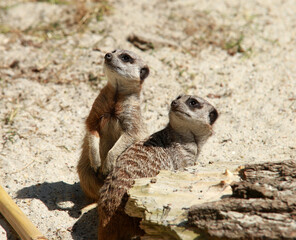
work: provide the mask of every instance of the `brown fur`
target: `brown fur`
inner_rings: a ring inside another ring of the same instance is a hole
[[[89,159],[88,142],[88,141],[87,137],[84,138],[82,154],[81,155],[80,160],[77,167],[80,180],[80,185],[86,195],[87,196],[92,199],[98,199],[98,196],[97,191],[102,187],[103,183],[103,179],[98,178],[96,173],[93,168],[91,168],[89,161],[86,160]]]
[[[103,88],[98,96],[95,100],[93,104],[92,108],[86,120],[86,126],[89,132],[97,132],[99,133],[101,128],[104,128],[104,126],[108,120],[109,122],[111,117],[117,117],[122,110],[121,101],[122,103],[122,97],[120,94],[116,93],[116,90],[111,84],[107,83],[107,85]]]
[[[115,88],[111,84],[107,84],[101,91],[97,98],[95,100],[93,104],[92,108],[86,121],[86,127],[88,131],[92,134],[97,136],[101,138],[108,138],[108,136],[104,136],[109,130],[114,131],[113,126],[114,128],[114,120],[116,123],[119,119],[120,115],[124,114],[122,107],[122,102],[129,96],[125,96],[117,92]],[[101,159],[106,159],[107,154],[117,140],[121,134],[119,131],[114,137],[113,141],[111,140],[109,146],[105,148],[100,148],[100,155]],[[141,87],[139,86],[138,92],[140,93]]]
[[[100,228],[98,234],[100,240],[129,240],[131,239],[135,236],[140,236],[144,234],[144,231],[139,228],[139,226],[141,219],[139,218],[130,217],[122,211],[118,211],[110,220],[110,222],[104,227],[106,228]]]
[[[188,166],[194,165],[196,161],[202,146],[212,133],[212,126],[218,115],[213,106],[206,101],[198,97],[185,95],[173,101],[170,113],[170,122],[167,127],[146,139],[136,143],[129,147],[117,160],[117,164],[112,173],[110,173],[100,191],[100,196],[98,204],[99,218],[99,240],[106,239],[112,240],[121,239],[129,239],[131,237],[141,236],[143,232],[142,233],[137,220],[128,216],[123,217],[124,213],[124,207],[128,198],[127,191],[134,183],[134,179],[139,178],[156,176],[160,170],[181,170]],[[194,99],[200,102],[199,107],[192,107],[189,102]]]

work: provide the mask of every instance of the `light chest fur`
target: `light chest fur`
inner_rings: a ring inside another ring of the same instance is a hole
[[[100,142],[100,150],[101,148],[100,155],[101,159],[105,159],[107,155],[109,148],[110,150],[122,134],[123,130],[119,120],[117,117],[113,117],[109,115],[110,116],[103,117],[102,122],[105,122],[103,126],[100,127],[100,129],[99,134],[101,139]]]

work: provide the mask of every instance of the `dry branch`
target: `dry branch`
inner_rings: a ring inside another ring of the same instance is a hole
[[[0,211],[1,213],[15,230],[21,238],[21,239],[26,240],[45,240],[48,238],[45,238],[21,210],[13,201],[10,196],[6,193],[4,189],[0,186]]]

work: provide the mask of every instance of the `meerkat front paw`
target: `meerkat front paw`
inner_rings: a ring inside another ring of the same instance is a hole
[[[102,167],[102,172],[104,176],[107,176],[113,169],[115,165],[117,157],[118,157],[117,154],[114,153],[114,151],[110,150],[107,155],[105,162],[105,163]]]
[[[88,134],[89,148],[89,152],[90,166],[96,171],[101,166],[101,162],[99,148],[99,137],[91,133]]]
[[[101,165],[101,163],[99,155],[97,152],[94,152],[90,150],[89,158],[90,160],[90,165],[96,172],[97,170]]]

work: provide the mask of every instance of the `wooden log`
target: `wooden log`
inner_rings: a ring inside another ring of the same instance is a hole
[[[285,162],[248,165],[238,173],[243,181],[231,183],[233,193],[231,197],[219,201],[204,203],[191,207],[188,214],[188,226],[196,231],[211,239],[215,239],[219,238],[226,239],[296,239],[296,161],[283,161]]]
[[[21,238],[21,239],[26,240],[47,240],[47,238],[42,235],[39,231],[14,202],[1,186],[0,187],[0,211],[1,213],[15,230]]]
[[[128,191],[129,199],[125,207],[125,211],[129,216],[142,218],[140,226],[146,233],[141,239],[146,240],[165,239],[176,240],[185,239],[192,240],[200,235],[191,230],[186,228],[187,214],[188,209],[194,204],[218,200],[232,193],[229,183],[239,179],[237,173],[233,175],[230,171],[220,172],[216,171],[215,166],[202,170],[197,167],[190,168],[186,171],[182,172],[161,171],[157,177],[137,179],[133,187]]]

